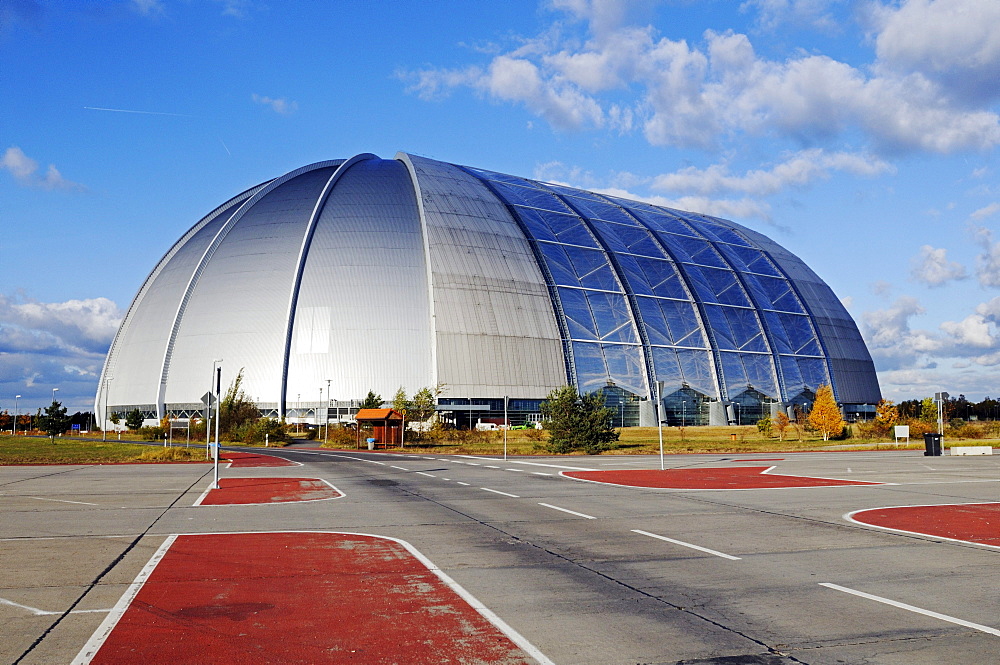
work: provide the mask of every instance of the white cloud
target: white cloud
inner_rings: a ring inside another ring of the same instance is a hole
[[[687,192],[708,195],[726,191],[736,192],[759,196],[771,195],[792,186],[804,186],[815,180],[828,178],[831,171],[843,171],[859,175],[872,176],[894,171],[894,167],[886,162],[868,155],[845,153],[826,153],[820,149],[811,149],[791,155],[783,162],[767,170],[753,170],[741,175],[731,175],[725,165],[713,165],[705,169],[689,167],[673,173],[660,175],[654,179],[653,187],[664,191]]]
[[[1000,3],[990,0],[909,0],[898,5],[883,6],[877,14],[880,30],[875,42],[880,68],[904,72],[916,72],[933,80],[952,93],[972,103],[988,102],[1000,98],[1000,88],[996,83],[1000,76],[1000,32],[996,29],[1000,21]]]
[[[39,174],[39,166],[38,162],[30,158],[18,146],[12,146],[6,150],[0,160],[0,169],[6,170],[14,176],[18,183],[24,186],[53,190],[58,189],[82,191],[86,190],[83,186],[64,178],[55,166],[50,164],[43,175]]]
[[[960,322],[945,321],[941,325],[941,329],[950,336],[953,343],[959,347],[970,347],[977,350],[990,349],[996,348],[998,340],[995,333],[995,327],[982,315],[977,313],[968,316]]]
[[[113,302],[105,298],[74,300],[58,303],[47,303],[0,295],[0,369],[0,390],[5,394],[23,394],[22,406],[26,409],[46,404],[51,398],[51,388],[60,387],[58,398],[68,404],[72,410],[85,410],[91,407],[98,377],[106,354],[122,317],[122,312]]]
[[[162,15],[164,12],[164,7],[161,0],[132,0],[132,7],[140,14],[147,16],[151,16]]]
[[[281,115],[289,115],[297,111],[298,107],[297,102],[288,100],[284,98],[273,98],[259,95],[255,93],[252,96],[252,100],[256,103],[270,108],[275,112]]]
[[[943,285],[950,281],[965,279],[967,275],[965,267],[959,263],[947,260],[947,249],[936,249],[929,245],[925,245],[921,247],[919,256],[915,257],[911,260],[911,277],[916,281],[933,287]]]
[[[836,0],[746,0],[740,5],[741,10],[758,9],[758,23],[762,29],[772,30],[785,23],[799,26],[805,26],[824,31],[835,31],[838,27],[837,21],[829,10]]]
[[[954,76],[977,88],[976,76],[986,77],[994,91],[1000,59],[992,56],[996,21],[984,2],[945,0],[948,5],[981,22],[973,31],[973,44],[961,47],[931,47],[925,53],[907,50],[901,26],[909,25],[916,8],[932,8],[925,0],[913,0],[896,8],[882,6],[878,15],[883,32],[875,37],[883,60],[859,68],[823,55],[796,52],[782,61],[759,57],[746,34],[706,31],[702,46],[657,36],[654,27],[635,25],[624,3],[580,0],[554,0],[553,7],[587,22],[588,32],[581,38],[556,22],[552,29],[506,53],[495,56],[487,66],[421,71],[403,76],[417,81],[410,89],[424,97],[436,96],[453,87],[470,87],[497,101],[518,103],[561,129],[609,128],[617,132],[639,128],[652,145],[708,148],[735,135],[776,136],[798,143],[852,137],[860,131],[871,145],[884,150],[919,150],[943,153],[1000,146],[1000,116],[986,105],[979,109],[954,95]],[[763,1],[750,3],[764,12],[793,11],[824,17],[828,3]],[[925,11],[923,15],[934,18],[937,11]]]
[[[925,309],[915,298],[908,296],[900,296],[889,308],[864,312],[862,316],[862,333],[878,369],[889,370],[911,368],[921,363],[926,364],[927,355],[940,350],[943,345],[940,339],[931,332],[911,329],[909,322],[912,317],[925,313]]]
[[[973,219],[978,221],[992,216],[998,212],[1000,212],[1000,203],[994,202],[971,213],[970,217]]]
[[[993,242],[993,234],[991,230],[983,227],[977,227],[972,230],[975,242],[981,247],[982,251],[976,258],[976,275],[981,285],[987,287],[1000,287],[1000,242]]]

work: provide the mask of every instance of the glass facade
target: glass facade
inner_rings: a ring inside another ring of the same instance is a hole
[[[728,421],[756,420],[778,403],[788,404],[812,394],[820,384],[831,383],[829,365],[814,323],[791,279],[751,237],[723,220],[468,167],[507,205],[529,239],[550,286],[572,376],[580,392],[593,392],[611,385],[636,396],[656,395],[650,387],[660,383],[666,423],[708,424],[710,400],[729,404]]]

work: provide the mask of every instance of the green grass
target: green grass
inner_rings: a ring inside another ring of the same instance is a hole
[[[148,463],[168,461],[205,461],[204,447],[193,445],[189,448],[175,446],[168,448],[147,446],[110,440],[106,442],[69,437],[57,437],[53,442],[50,438],[13,436],[0,436],[0,465],[49,464],[96,464],[119,463]]]

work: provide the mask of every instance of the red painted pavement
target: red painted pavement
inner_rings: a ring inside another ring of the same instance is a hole
[[[439,663],[515,664],[533,662],[502,632],[496,628],[397,541],[364,535],[319,533],[178,535],[90,663],[97,665],[259,664],[396,663],[402,664]]]
[[[313,478],[222,478],[220,482],[220,490],[212,489],[201,500],[199,505],[229,505],[295,502],[310,501],[339,498],[343,496],[341,492],[322,480]]]
[[[561,472],[567,477],[609,484],[648,488],[699,490],[718,489],[750,489],[812,487],[822,487],[848,485],[874,485],[879,483],[806,477],[763,473],[772,467],[757,466],[753,467],[732,467],[658,470],[618,470]]]
[[[230,466],[235,468],[240,467],[274,467],[295,466],[296,464],[287,460],[273,456],[242,452],[222,451],[220,458],[230,461]]]
[[[863,524],[935,537],[939,537],[991,546],[1000,547],[1000,503],[982,503],[977,504],[914,506],[879,508],[853,513],[850,518]]]

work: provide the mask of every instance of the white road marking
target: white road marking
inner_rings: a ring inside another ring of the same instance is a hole
[[[589,519],[596,519],[596,517],[588,515],[560,507],[545,503],[539,503],[538,505],[544,506],[552,509],[584,518]]]
[[[421,475],[428,476],[426,477],[436,478],[437,476],[428,473],[422,472],[415,472],[416,474]]]
[[[144,567],[105,619],[84,646],[70,665],[88,665],[117,624],[150,575],[176,539],[177,535],[170,535],[164,541]]]
[[[4,598],[0,598],[0,604],[6,605],[24,610],[36,616],[51,615],[62,615],[63,611],[47,611],[14,602]],[[94,613],[111,612],[110,608],[106,609],[76,610],[69,611],[70,614],[87,613]]]
[[[974,623],[893,600],[830,583],[820,583],[821,586],[857,596],[909,611],[952,623],[1000,637],[1000,630],[990,627]]]
[[[527,473],[529,471],[522,469],[508,468],[504,470],[516,472],[523,472]]]
[[[550,476],[554,475],[553,474],[545,472],[532,472],[535,475]]]
[[[508,460],[508,463],[544,467],[563,469],[578,471],[594,471],[598,469],[588,467],[570,466],[549,463],[533,462],[517,460]],[[463,456],[467,458],[495,461],[503,461],[495,458],[471,456]],[[476,463],[468,462],[470,464],[474,464]]]
[[[392,468],[405,471],[409,471],[409,469],[407,468],[402,467],[393,465],[390,465],[391,467]]]
[[[495,469],[499,469],[501,467],[489,465],[485,465],[484,464],[485,468]]]
[[[636,533],[689,548],[700,551],[730,560],[740,560],[741,558],[689,543],[660,535],[640,530],[635,529],[631,530]]]
[[[516,495],[488,488],[482,487],[480,489],[490,492],[502,495],[513,498],[521,498],[517,495]]]
[[[457,484],[464,486],[470,486],[470,484],[465,482],[457,481],[456,480]]]
[[[59,502],[82,505],[86,505],[95,506],[99,504],[85,502],[66,500],[55,499],[43,497],[27,496],[27,498],[46,501]]]

